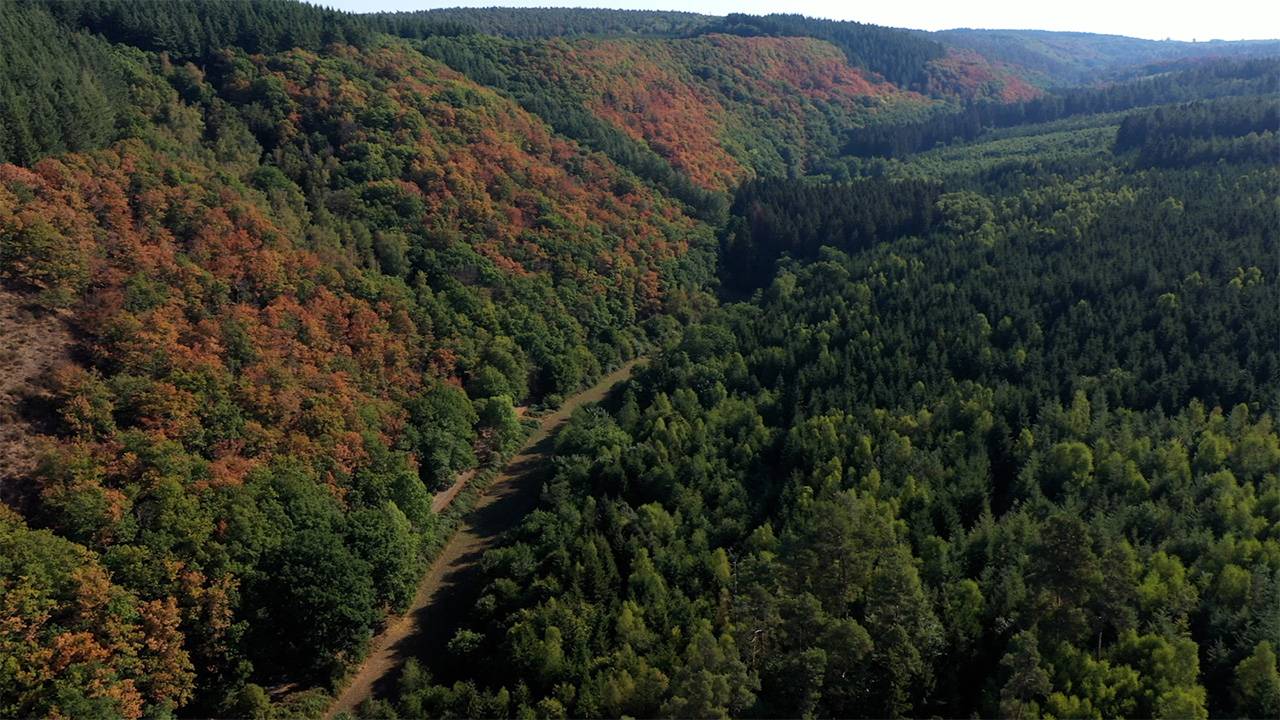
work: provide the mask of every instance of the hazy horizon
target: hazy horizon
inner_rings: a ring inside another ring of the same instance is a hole
[[[1001,2],[948,3],[937,0],[909,0],[855,7],[832,0],[805,0],[783,3],[772,0],[709,0],[695,7],[673,7],[671,2],[547,2],[519,0],[505,2],[448,0],[439,3],[428,0],[313,0],[317,4],[353,12],[408,11],[458,7],[557,7],[676,11],[720,15],[736,12],[763,14],[779,12],[798,13],[819,18],[856,21],[903,28],[933,31],[952,29],[1039,30],[1119,35],[1152,40],[1208,41],[1213,40],[1264,40],[1277,38],[1276,28],[1280,28],[1280,10],[1245,0],[1225,0],[1214,5],[1212,16],[1206,16],[1205,5],[1181,0],[1159,3],[1117,3],[1100,0],[1081,0],[1064,7],[1027,3]]]

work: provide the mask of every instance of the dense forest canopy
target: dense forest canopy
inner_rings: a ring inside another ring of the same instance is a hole
[[[880,183],[746,187],[735,202],[730,237],[749,232],[757,262],[721,268],[755,275],[768,249],[793,255],[749,302],[725,306],[684,331],[609,412],[582,412],[558,442],[563,461],[520,533],[488,558],[485,586],[474,615],[439,657],[406,668],[395,702],[366,707],[366,717],[466,714],[749,716],[1266,716],[1280,709],[1275,654],[1280,626],[1280,439],[1273,424],[1280,392],[1280,330],[1274,269],[1277,169],[1268,162],[1147,170],[1123,153],[1101,173],[1086,165],[1065,176],[1025,174],[1017,187],[989,183],[985,193],[903,185],[900,197],[927,201],[932,216],[902,228],[894,215],[843,218],[840,208],[877,208],[894,196]],[[1203,135],[1205,108],[1191,104],[1156,112],[1172,136]],[[1270,117],[1273,98],[1232,107],[1248,116]],[[1247,124],[1217,123],[1223,139],[1255,131]],[[830,245],[817,253],[798,244],[825,233]],[[886,234],[869,238],[859,223],[872,223]],[[1124,126],[1151,121],[1137,113]]]
[[[567,8],[465,8],[459,7],[416,11],[375,13],[365,16],[371,26],[381,31],[405,37],[421,37],[440,34],[439,28],[452,26],[483,34],[521,39],[540,39],[556,37],[595,36],[634,36],[679,37],[699,32],[714,21],[715,17],[688,12]]]
[[[39,6],[70,26],[85,29],[111,41],[152,51],[162,51],[182,60],[205,60],[226,47],[237,47],[252,53],[265,53],[296,48],[319,50],[332,42],[363,46],[371,41],[371,32],[359,17],[306,3],[257,0],[218,0],[214,2],[193,2],[157,0],[59,0],[55,2],[19,0],[22,4]]]
[[[537,507],[468,567],[473,603],[458,626],[441,624],[359,717],[1277,717],[1280,709],[1280,280],[1280,62],[1269,43],[1162,44],[1123,38],[1014,31],[926,33],[787,15],[489,8],[358,15],[287,1],[18,0],[0,4],[0,636],[0,717],[322,717],[380,629],[405,607],[477,489],[439,513],[433,503],[503,465],[542,414],[612,369],[646,355],[648,365],[606,402],[577,412],[555,438]]]
[[[131,60],[101,40],[63,27],[45,12],[27,10],[13,3],[0,4],[0,36],[7,40],[0,44],[0,161],[29,164],[46,154],[95,148],[119,138],[135,111],[128,93]],[[12,38],[25,38],[27,42],[13,42]]]
[[[928,61],[941,58],[946,52],[941,44],[907,31],[854,22],[815,20],[799,15],[780,14],[761,16],[730,14],[719,22],[710,26],[708,30],[748,35],[805,36],[828,40],[843,50],[852,64],[868,68],[905,87],[921,86],[926,78],[925,65]]]

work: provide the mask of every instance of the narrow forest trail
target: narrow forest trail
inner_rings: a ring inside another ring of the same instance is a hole
[[[478,561],[503,532],[513,527],[535,506],[543,470],[553,450],[554,435],[578,407],[601,400],[616,386],[630,377],[639,360],[632,360],[600,380],[595,385],[566,399],[560,408],[541,419],[539,427],[532,432],[456,530],[420,582],[408,611],[389,621],[383,632],[374,638],[368,655],[330,707],[326,719],[353,710],[368,697],[386,695],[396,678],[399,667],[407,658],[421,655],[424,650],[442,647],[474,600],[474,580],[478,579]],[[446,492],[451,500],[466,481],[462,478]]]

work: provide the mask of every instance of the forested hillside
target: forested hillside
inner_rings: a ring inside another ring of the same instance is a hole
[[[384,623],[404,608],[459,517],[432,511],[433,494],[503,464],[537,417],[606,372],[642,355],[651,359],[619,398],[579,412],[556,438],[538,508],[486,555],[466,558],[480,601],[358,712],[363,717],[1271,717],[1280,714],[1280,354],[1278,62],[1258,43],[1204,61],[1076,38],[1107,58],[1103,66],[1071,66],[1085,88],[1053,88],[1069,72],[1027,57],[1028,33],[951,42],[949,36],[787,15],[714,17],[682,12],[480,9],[358,16],[289,0],[0,2],[0,665],[0,717],[321,717]]]
[[[0,161],[28,164],[45,154],[94,148],[118,138],[137,111],[128,92],[131,62],[101,40],[59,25],[47,13],[25,11],[13,3],[0,4],[0,36],[9,40],[0,44]],[[12,42],[11,38],[27,38],[30,42]]]
[[[45,10],[71,27],[83,29],[114,42],[151,51],[162,51],[177,59],[192,60],[208,59],[227,47],[234,46],[251,53],[266,53],[293,48],[319,51],[333,42],[364,47],[373,39],[366,23],[356,17],[310,4],[291,2],[266,2],[262,0],[221,0],[217,2],[168,2],[164,0],[59,0],[55,3],[36,0],[18,0],[22,5]]]
[[[414,38],[475,33],[522,39],[613,37],[686,38],[718,33],[746,36],[807,37],[828,41],[843,50],[851,64],[878,74],[904,88],[943,94],[959,92],[970,98],[975,89],[996,98],[999,93],[1027,93],[1027,86],[1059,88],[1138,77],[1161,71],[1167,65],[1196,60],[1276,56],[1280,51],[1280,40],[1227,41],[1202,38],[1200,42],[1158,41],[1082,32],[960,29],[926,32],[780,13],[758,16],[735,13],[722,17],[686,12],[554,8],[455,8],[366,15],[369,26],[388,33]],[[980,87],[994,80],[994,87]]]
[[[722,191],[751,175],[804,175],[838,152],[844,129],[918,115],[935,103],[870,76],[848,65],[836,47],[811,39],[713,35],[683,40],[587,40],[533,44],[476,36],[431,39],[423,50],[472,77],[508,90],[528,108],[562,124],[566,132],[602,133],[590,126],[601,121],[651,151],[678,173],[705,189]],[[585,112],[592,120],[580,123],[560,119]]]
[[[128,71],[120,80],[133,122],[74,145],[58,128],[37,128],[40,162],[0,166],[0,278],[31,306],[66,317],[75,339],[54,371],[30,380],[44,389],[42,459],[22,476],[3,477],[4,495],[26,518],[6,512],[0,578],[4,599],[6,676],[0,687],[3,715],[128,716],[170,712],[236,716],[262,684],[327,685],[360,651],[383,611],[401,607],[445,525],[430,512],[430,494],[465,469],[503,453],[522,434],[512,405],[551,402],[648,344],[647,322],[707,281],[711,232],[625,169],[555,134],[537,117],[395,41],[252,54],[230,46],[197,65],[59,30],[95,52],[88,60]],[[41,8],[25,8],[21,22],[53,28]],[[79,154],[57,154],[67,147],[101,147]]]

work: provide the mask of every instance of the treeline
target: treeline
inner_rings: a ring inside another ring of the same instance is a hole
[[[684,12],[608,9],[558,8],[466,8],[460,7],[407,12],[365,14],[362,19],[375,29],[402,37],[421,38],[436,35],[459,34],[458,30],[519,39],[542,39],[556,37],[598,36],[640,36],[679,37],[694,33],[716,19],[710,16]]]
[[[742,35],[789,36],[812,37],[830,42],[843,50],[851,64],[877,72],[886,79],[904,88],[921,88],[928,80],[926,64],[945,55],[945,48],[941,44],[910,31],[849,21],[820,20],[796,14],[774,14],[757,16],[733,13],[705,28],[702,32],[719,32]]]
[[[38,0],[18,0],[22,5],[40,5],[70,27],[81,28],[115,42],[150,51],[169,53],[175,59],[204,61],[225,48],[237,47],[252,53],[269,53],[298,48],[317,51],[332,43],[366,46],[373,34],[358,16],[306,3],[271,0],[218,0],[214,2],[198,2],[155,0],[60,0],[53,2]]]
[[[723,288],[740,293],[766,285],[774,277],[776,261],[784,254],[797,261],[815,259],[821,247],[828,246],[850,253],[906,235],[926,235],[934,226],[935,205],[942,191],[940,184],[927,181],[892,182],[878,178],[842,183],[799,182],[780,179],[763,179],[746,182],[735,193],[730,220],[722,234],[719,270]]]
[[[471,617],[440,652],[406,667],[394,702],[367,704],[364,717],[483,716],[898,717],[1270,717],[1280,710],[1280,535],[1280,439],[1274,423],[1280,389],[1280,317],[1275,312],[1273,189],[1277,168],[1223,164],[1191,170],[1124,170],[1012,189],[1008,194],[943,193],[934,233],[785,266],[754,301],[725,307],[684,331],[609,411],[581,411],[557,440],[558,465],[537,512],[484,562],[486,585]]]
[[[1279,87],[1280,59],[1257,59],[1242,61],[1216,61],[1150,78],[1103,87],[1063,90],[1032,101],[1016,104],[970,103],[957,113],[941,113],[923,121],[892,125],[879,125],[852,131],[844,152],[851,155],[865,157],[896,157],[930,149],[939,144],[975,139],[988,129],[1051,121],[1073,116],[1118,111],[1139,107],[1234,95],[1256,95],[1275,92]]]
[[[1125,117],[1118,130],[1114,146],[1115,153],[1137,152],[1135,160],[1141,167],[1168,167],[1208,162],[1259,162],[1274,163],[1280,160],[1280,142],[1276,139],[1280,129],[1280,96],[1268,96],[1204,101],[1132,114]]]

